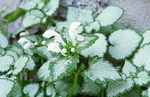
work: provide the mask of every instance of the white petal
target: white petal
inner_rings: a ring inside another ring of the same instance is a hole
[[[48,31],[44,32],[42,36],[46,38],[50,38],[56,35],[58,33],[52,30],[46,30]]]
[[[75,30],[82,24],[79,22],[75,22],[71,23],[69,30]]]
[[[48,51],[50,51],[54,52],[59,53],[61,50],[59,46],[59,43],[51,43],[49,44],[48,45]]]
[[[65,43],[62,38],[61,36],[62,35],[56,34],[54,42],[61,43],[59,44],[65,45]]]
[[[77,35],[76,39],[79,41],[84,41],[85,38],[83,36],[79,35]]]
[[[75,48],[71,48],[71,52],[75,52]]]
[[[26,32],[24,32],[20,33],[20,37],[26,36],[30,34],[27,30]]]

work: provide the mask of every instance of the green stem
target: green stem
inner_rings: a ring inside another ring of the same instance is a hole
[[[73,97],[73,95],[76,89],[78,81],[79,71],[75,73],[75,75],[73,85],[70,92],[68,97]]]

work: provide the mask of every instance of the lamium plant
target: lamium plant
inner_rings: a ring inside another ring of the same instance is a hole
[[[72,7],[68,7],[67,17],[65,21],[60,21],[55,18],[57,10],[59,6],[59,0],[31,0],[24,6],[11,13],[5,16],[6,22],[9,23],[21,16],[23,20],[21,27],[14,35],[13,40],[10,44],[6,36],[0,33],[0,97],[150,97],[150,34],[149,30],[142,33],[127,27],[117,22],[122,17],[124,10],[121,8],[114,6],[110,6],[104,9],[100,14],[94,15],[91,11]],[[15,13],[24,13],[19,15]]]

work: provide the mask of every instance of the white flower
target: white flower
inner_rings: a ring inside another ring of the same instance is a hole
[[[48,51],[59,53],[61,51],[60,46],[60,44],[58,43],[49,43],[48,46]]]
[[[43,42],[42,40],[42,45],[45,45],[46,43],[45,39]]]
[[[37,43],[36,41],[34,44],[35,46],[39,44]]]
[[[79,22],[75,22],[71,23],[69,30],[75,30],[82,24]]]
[[[81,23],[79,22],[73,22],[70,26],[68,33],[69,31],[69,35],[74,46],[75,44],[76,46],[76,40],[81,41],[82,40],[83,41],[84,40],[82,35],[82,38],[80,34],[79,36],[80,32],[81,31],[78,31],[79,26],[80,28]],[[82,39],[79,39],[80,38]]]
[[[22,32],[20,33],[20,37],[26,36],[31,34],[27,31],[24,32]]]
[[[61,54],[65,56],[66,56],[67,51],[66,48],[64,48],[61,50]]]
[[[65,43],[62,38],[60,34],[55,31],[51,30],[46,30],[48,31],[44,32],[42,36],[46,38],[49,38],[54,37],[54,39],[55,37],[54,42],[61,43],[63,45],[65,45]]]
[[[79,41],[84,41],[85,38],[83,36],[79,35],[77,35],[76,39]]]
[[[71,52],[75,52],[75,48],[71,48]]]

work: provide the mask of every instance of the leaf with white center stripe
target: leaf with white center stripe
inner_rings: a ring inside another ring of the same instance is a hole
[[[140,72],[138,75],[137,73],[137,78],[134,79],[134,80],[136,84],[141,86],[147,84],[149,81],[150,83],[150,78],[148,73],[145,71]]]
[[[94,42],[96,43],[93,43],[90,47],[83,50],[82,50],[81,54],[85,57],[89,57],[88,56],[92,57],[97,56],[102,57],[106,51],[107,47],[107,43],[106,38],[104,35],[100,34],[94,34],[97,35],[99,38]]]
[[[100,22],[101,26],[106,26],[111,25],[117,21],[122,15],[123,13],[123,9],[122,9],[118,7],[112,6],[108,6],[110,7],[105,8],[96,19],[96,20]]]
[[[55,96],[56,93],[55,88],[53,84],[49,84],[47,88],[46,87],[46,92],[47,96],[53,96],[51,97]]]
[[[81,93],[86,94],[91,96],[95,96],[98,95],[102,88],[102,86],[97,84],[90,80],[85,78],[84,81],[84,82],[81,88]]]
[[[27,12],[23,20],[22,25],[25,29],[26,28],[32,26],[36,24],[39,24],[41,21],[43,17],[44,19],[44,14],[39,10],[29,10],[31,11]]]
[[[134,31],[132,30],[127,29],[123,30],[118,30],[112,33],[109,37],[109,41],[111,45],[109,48],[109,52],[113,58],[114,57],[116,59],[123,59],[131,55],[136,49],[139,45],[139,42],[140,44],[142,38]]]
[[[52,73],[53,79],[54,80],[58,80],[59,78],[63,78],[65,76],[71,75],[74,69],[75,70],[77,67],[77,63],[79,62],[78,58],[73,57],[71,58],[60,58],[54,62],[53,62],[49,64],[53,64],[52,68],[51,66],[50,68],[53,74]]]
[[[145,44],[150,43],[150,30],[147,31],[142,34],[143,38],[143,41],[141,45],[142,46]]]
[[[46,62],[42,65],[38,71],[37,76],[38,74],[38,78],[44,81],[48,81],[52,80],[52,78],[50,74],[51,72],[51,70],[49,70],[49,64],[53,61],[48,61]]]
[[[35,63],[31,56],[27,56],[28,58],[28,62],[26,64],[25,68],[31,71],[32,70],[35,68]]]
[[[8,41],[6,37],[0,32],[0,47],[5,48],[8,46]]]
[[[14,82],[10,80],[6,79],[0,79],[0,97],[7,97],[8,94],[12,91],[14,84]]]
[[[130,90],[133,86],[133,81],[131,79],[127,79],[127,80],[118,81],[112,82],[111,81],[108,85],[107,91],[106,89],[107,93],[107,97],[115,97],[120,94],[122,94]]]
[[[106,61],[101,59],[102,60],[98,60],[94,63],[90,64],[90,65],[89,69],[85,71],[85,76],[86,76],[93,81],[100,82],[98,81],[103,82],[104,82],[108,80],[115,80],[120,79],[120,76],[116,69],[112,66],[112,64]]]
[[[80,22],[84,25],[88,24],[92,22],[93,22],[93,20],[92,11],[87,10],[83,9],[81,9],[73,7],[69,7],[67,17],[67,21],[70,22],[79,21]]]
[[[127,60],[126,60],[122,70],[122,73],[126,74],[127,77],[129,77],[133,75],[131,74],[135,75],[137,71],[135,66],[133,66],[133,64]]]
[[[6,55],[5,56],[1,56],[0,59],[0,72],[8,71],[10,67],[13,63],[14,61],[13,57]]]
[[[142,68],[144,67],[145,70],[150,71],[150,44],[148,44],[146,45],[139,49],[139,50],[135,55],[133,59],[133,62],[135,66]]]
[[[24,87],[23,92],[25,94],[29,96],[30,97],[35,97],[35,96],[37,93],[39,89],[39,84],[33,83],[31,84],[29,84]]]
[[[81,51],[88,48],[93,45],[98,38],[98,36],[96,35],[86,34],[82,34],[83,38],[84,36],[84,41],[78,43],[77,50],[78,48],[78,52],[82,52]]]
[[[59,4],[60,0],[50,0],[46,6],[43,8],[45,9],[43,9],[47,16],[48,15],[49,16],[53,15],[59,6]]]
[[[14,69],[13,74],[16,75],[20,72],[22,71],[26,64],[28,60],[28,58],[23,56],[21,56],[16,62],[14,66]]]

